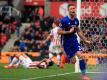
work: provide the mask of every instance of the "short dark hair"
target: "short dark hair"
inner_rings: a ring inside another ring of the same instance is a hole
[[[48,66],[53,66],[54,62],[52,61],[50,61]]]
[[[67,6],[68,10],[70,6],[76,6],[73,4],[68,4],[68,8]]]

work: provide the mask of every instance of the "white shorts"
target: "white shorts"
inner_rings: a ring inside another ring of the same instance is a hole
[[[52,54],[56,53],[54,54],[60,54],[62,52],[61,49],[61,45],[58,45],[50,44],[49,49],[50,53],[54,53]]]
[[[30,64],[31,62],[32,64],[32,60],[29,58],[26,59],[26,64],[22,66],[24,66],[24,68],[29,68]]]
[[[21,63],[21,65],[25,68],[29,68],[30,64],[31,62],[32,64],[32,60],[28,57],[26,58],[22,56],[20,56],[19,59]]]

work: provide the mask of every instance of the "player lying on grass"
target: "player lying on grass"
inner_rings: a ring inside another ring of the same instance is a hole
[[[48,68],[48,67],[53,65],[53,61],[50,59],[46,58],[40,61],[33,61],[29,58],[31,57],[29,57],[25,54],[20,54],[22,55],[19,54],[15,55],[15,56],[9,65],[4,66],[4,68],[18,68],[19,66],[20,65],[21,65],[25,68]]]

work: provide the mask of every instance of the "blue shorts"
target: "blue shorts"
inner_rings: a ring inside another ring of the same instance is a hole
[[[80,44],[75,43],[77,44],[73,45],[71,44],[67,45],[63,45],[64,50],[67,56],[67,59],[70,60],[70,58],[74,57],[78,50],[79,52],[81,49]]]

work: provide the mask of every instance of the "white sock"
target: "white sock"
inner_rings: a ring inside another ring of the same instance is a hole
[[[17,62],[18,60],[15,56],[9,65],[10,66],[11,66]]]
[[[57,55],[58,64],[59,66],[61,61],[61,57],[58,53]]]
[[[52,53],[49,53],[49,58],[52,59],[53,55]]]

